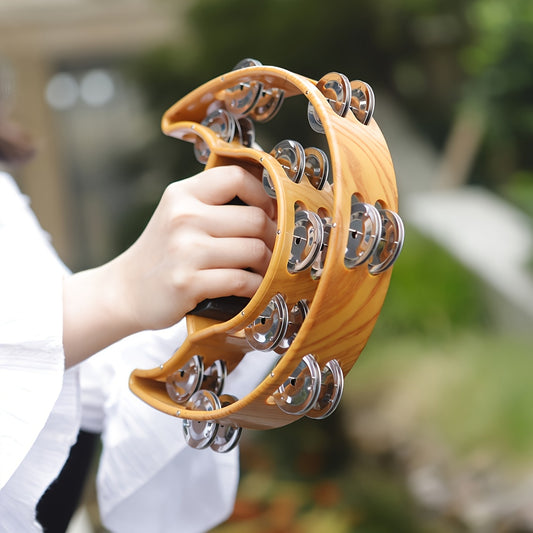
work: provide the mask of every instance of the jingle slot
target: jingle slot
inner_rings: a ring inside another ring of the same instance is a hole
[[[219,396],[222,392],[227,375],[227,364],[222,360],[216,360],[212,365],[205,369],[202,382],[201,388],[205,390],[209,390]]]
[[[207,115],[201,123],[202,125],[210,128],[219,138],[228,143],[232,141],[235,135],[237,129],[235,120],[225,109],[218,109]],[[206,142],[202,139],[198,138],[194,146],[194,153],[198,162],[202,164],[206,164],[210,154],[210,150]]]
[[[249,345],[254,349],[262,351],[274,350],[285,336],[288,325],[288,309],[284,298],[278,292],[271,300],[263,312],[250,324],[244,330],[245,336]]]
[[[278,162],[282,167],[285,173],[290,180],[296,183],[300,182],[304,173],[305,165],[305,152],[303,147],[299,142],[291,140],[284,140],[276,144],[270,153]],[[266,193],[272,198],[276,198],[276,192],[268,172],[265,168],[263,171],[262,180]]]
[[[351,89],[351,94],[350,109],[356,118],[364,125],[368,125],[373,115],[375,107],[375,98],[374,93],[370,85],[365,82],[358,80],[350,81]]]
[[[288,350],[295,339],[303,323],[309,312],[309,307],[306,300],[300,300],[290,308],[288,315],[288,325],[287,330],[283,338],[275,349],[274,351],[279,354],[283,354]]]
[[[182,368],[167,377],[166,384],[166,389],[169,396],[174,402],[181,404],[189,399],[200,387],[202,383],[204,374],[204,366],[202,358],[195,354]]]
[[[311,354],[307,354],[300,363],[283,384],[278,389],[273,396],[274,401],[279,408],[285,413],[295,415],[303,415],[313,408],[319,396],[321,385],[321,373],[320,368],[316,360]]]
[[[335,113],[342,117],[346,116],[350,108],[350,104],[352,93],[349,79],[345,75],[335,72],[331,72],[322,77],[317,83],[316,86],[324,96]],[[311,127],[316,133],[324,133],[324,128],[317,112],[311,102],[308,103],[308,120]]]
[[[381,273],[392,266],[398,257],[403,246],[405,232],[403,222],[398,214],[388,209],[379,209],[382,225],[377,247],[369,264],[369,272],[374,275]]]
[[[219,426],[217,422],[210,420],[197,420],[183,419],[183,430],[186,443],[192,448],[197,449],[204,449],[210,446],[214,441]],[[186,405],[187,409],[194,411],[212,411],[220,409],[221,405],[219,399],[213,392],[205,390],[199,390],[190,398]]]
[[[313,147],[305,148],[304,155],[305,153],[305,164],[304,173],[312,185],[318,190],[322,190],[329,176],[329,161],[325,152],[320,149]]]
[[[216,453],[227,453],[236,447],[240,439],[242,432],[242,428],[232,424],[225,424],[219,423],[214,439],[210,446]],[[236,402],[237,398],[232,395],[226,394],[219,397],[219,400],[222,408],[223,408]]]
[[[326,364],[322,370],[321,375],[321,386],[318,398],[312,409],[307,413],[307,417],[315,419],[323,419],[331,415],[339,405],[344,386],[344,376],[341,367],[337,360],[333,359]]]
[[[295,221],[291,251],[291,255],[287,264],[287,268],[290,273],[296,273],[311,267],[321,249],[324,239],[324,228],[320,217],[316,213],[302,209],[295,212]]]
[[[346,268],[354,268],[368,260],[374,253],[378,245],[382,230],[381,216],[376,208],[369,204],[360,202],[357,197],[353,194],[352,201],[350,220],[344,261]]]

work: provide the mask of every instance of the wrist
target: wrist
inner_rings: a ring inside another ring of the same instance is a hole
[[[131,314],[122,289],[124,282],[121,278],[119,265],[115,261],[99,267],[74,274],[66,278],[63,283],[63,341],[67,367],[76,364],[120,339],[138,331],[140,328]]]

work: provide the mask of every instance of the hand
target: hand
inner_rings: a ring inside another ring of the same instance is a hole
[[[239,166],[214,167],[192,178],[171,184],[166,190],[148,225],[137,241],[119,257],[97,269],[77,274],[65,280],[64,341],[67,359],[73,364],[124,336],[146,329],[160,329],[174,324],[204,299],[233,295],[251,297],[257,289],[268,266],[276,234],[276,204],[266,194],[254,168],[248,170]],[[226,205],[237,196],[247,205]]]
[[[276,233],[276,204],[267,196],[259,179],[239,166],[214,167],[188,180],[174,183],[167,188],[152,218],[138,241],[120,258],[130,309],[135,310],[135,319],[141,329],[158,329],[175,323],[204,299],[231,295],[252,296],[260,284],[269,262]],[[235,196],[239,197],[246,205],[227,205]]]

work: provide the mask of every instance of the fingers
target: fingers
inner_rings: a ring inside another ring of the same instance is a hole
[[[195,286],[198,288],[197,293],[197,301],[199,302],[207,298],[216,298],[230,296],[252,297],[260,286],[262,280],[262,276],[256,273],[246,271],[237,269],[216,269],[214,270],[205,270],[197,272],[195,276]]]
[[[209,212],[206,216],[201,218],[198,222],[202,230],[210,236],[220,238],[242,237],[262,239],[272,251],[276,237],[277,224],[261,209],[257,207],[225,205],[223,206],[209,206]]]
[[[267,270],[271,256],[271,252],[263,240],[259,239],[243,238],[211,238],[200,245],[195,252],[195,257],[190,259],[194,266],[198,270],[225,269],[248,269],[263,276]]]
[[[211,168],[188,180],[187,186],[197,199],[204,203],[211,205],[223,205],[228,203],[237,196],[247,205],[261,208],[272,220],[276,218],[276,204],[266,193],[258,176],[238,165],[231,165]]]

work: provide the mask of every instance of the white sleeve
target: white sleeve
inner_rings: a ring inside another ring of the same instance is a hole
[[[0,516],[10,525],[22,520],[25,526],[18,529],[13,525],[13,530],[29,531],[27,524],[32,524],[35,505],[43,492],[60,471],[77,433],[79,416],[76,373],[72,372],[64,379],[64,355],[62,345],[62,279],[65,271],[30,209],[27,200],[21,195],[10,176],[0,173],[0,247],[2,254],[0,266]]]
[[[113,532],[167,532],[173,524],[178,525],[181,532],[206,531],[227,518],[232,511],[238,482],[238,451],[234,450],[226,454],[218,454],[210,450],[193,450],[184,443],[182,421],[155,410],[136,397],[128,388],[129,375],[134,368],[152,368],[167,360],[186,337],[185,321],[174,327],[160,332],[146,332],[133,335],[95,356],[81,365],[81,379],[83,414],[82,428],[94,431],[102,430],[102,452],[97,478],[98,499],[103,524]]]

